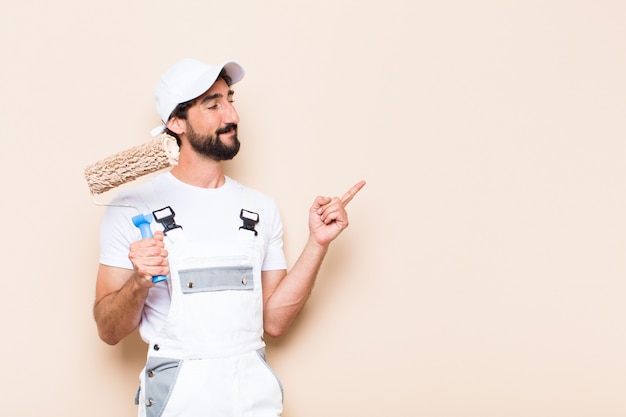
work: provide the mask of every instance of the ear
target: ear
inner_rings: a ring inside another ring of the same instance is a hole
[[[166,124],[167,128],[173,132],[179,135],[180,135],[186,132],[186,124],[185,120],[175,117],[171,117]]]

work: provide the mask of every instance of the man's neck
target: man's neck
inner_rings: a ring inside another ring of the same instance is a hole
[[[190,185],[202,188],[218,188],[224,185],[225,180],[222,162],[208,159],[196,158],[192,160],[181,158],[178,164],[170,172],[179,180]]]

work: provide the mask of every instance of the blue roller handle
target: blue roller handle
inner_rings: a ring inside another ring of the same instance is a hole
[[[142,238],[149,238],[153,237],[153,235],[150,226],[151,221],[152,223],[153,215],[151,214],[140,214],[132,217],[133,224],[140,229],[141,234]],[[165,275],[152,276],[152,282],[157,283],[167,279]]]

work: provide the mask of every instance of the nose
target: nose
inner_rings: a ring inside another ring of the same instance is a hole
[[[224,122],[228,124],[238,124],[239,122],[239,118],[238,113],[235,108],[233,104],[231,102],[227,102],[227,103],[224,107],[224,113],[223,111],[224,118]]]

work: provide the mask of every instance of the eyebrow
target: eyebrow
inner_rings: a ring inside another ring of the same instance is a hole
[[[202,104],[204,104],[212,100],[217,99],[222,97],[224,96],[220,93],[216,93],[216,94],[205,96],[201,101]],[[230,97],[234,95],[234,91],[229,89],[227,95]]]

